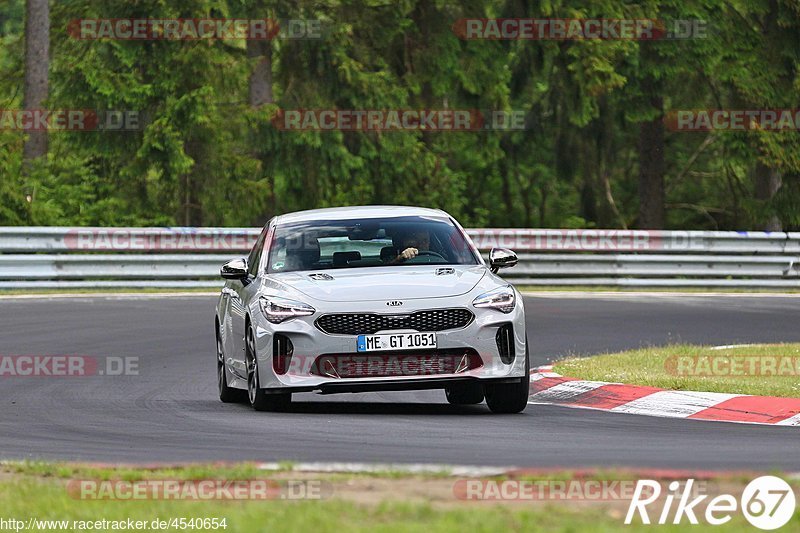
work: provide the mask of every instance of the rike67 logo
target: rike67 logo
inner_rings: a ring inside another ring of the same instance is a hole
[[[753,480],[746,486],[739,499],[730,494],[721,494],[704,503],[709,496],[704,494],[697,496],[697,491],[693,491],[694,479],[689,479],[683,486],[677,481],[672,481],[668,486],[668,491],[662,498],[662,485],[656,480],[638,480],[624,523],[631,524],[637,512],[642,524],[680,524],[685,520],[694,525],[699,524],[698,515],[707,523],[713,525],[721,525],[729,522],[735,513],[741,512],[750,524],[762,530],[775,530],[787,524],[794,514],[796,506],[796,498],[791,486],[783,479],[773,476],[763,476]],[[650,511],[657,512],[651,518]],[[706,507],[701,513],[703,503]]]

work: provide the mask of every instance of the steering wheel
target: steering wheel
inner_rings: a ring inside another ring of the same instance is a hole
[[[429,259],[422,261],[418,261],[421,263],[428,263],[433,262],[437,260],[448,261],[445,257],[438,253],[433,251],[425,251],[419,250],[417,256],[411,258],[405,261],[406,264],[414,263],[416,259],[425,257]]]

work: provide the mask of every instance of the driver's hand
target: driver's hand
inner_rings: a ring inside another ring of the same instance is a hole
[[[417,256],[419,252],[417,248],[409,247],[402,251],[398,257],[398,259],[405,260],[407,260]]]

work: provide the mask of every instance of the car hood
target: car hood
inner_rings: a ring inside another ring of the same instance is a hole
[[[290,287],[316,300],[336,302],[382,300],[404,300],[426,298],[450,297],[468,293],[476,286],[486,273],[486,267],[479,265],[427,265],[423,266],[403,266],[337,269],[284,273],[270,275],[274,280]]]

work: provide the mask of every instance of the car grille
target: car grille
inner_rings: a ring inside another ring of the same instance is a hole
[[[384,330],[392,330],[409,329],[426,332],[442,331],[466,327],[475,317],[469,310],[465,309],[454,308],[419,311],[409,314],[400,314],[392,315],[369,313],[355,313],[327,314],[317,318],[316,327],[327,334],[343,334],[348,335],[371,334]]]
[[[327,354],[317,357],[312,366],[311,374],[338,379],[380,377],[402,377],[458,374],[481,367],[483,363],[479,355],[472,349],[449,349],[396,354],[365,354],[361,353],[343,354]]]

